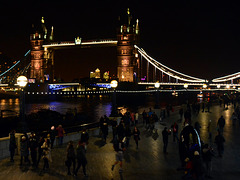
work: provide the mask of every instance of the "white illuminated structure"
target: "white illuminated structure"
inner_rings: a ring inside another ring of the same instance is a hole
[[[28,79],[24,76],[19,76],[17,79],[17,85],[18,85],[22,88],[26,86],[28,82]]]
[[[187,82],[207,82],[207,80],[194,77],[187,75],[184,74],[174,70],[162,64],[156,60],[154,59],[150,56],[141,48],[140,48],[136,45],[134,46],[142,56],[143,57],[151,64],[157,69],[173,78]]]
[[[154,84],[155,88],[159,88],[160,86],[160,84],[161,83],[157,82]]]
[[[188,88],[188,84],[184,84],[184,88],[188,89],[186,88]]]
[[[118,85],[118,81],[116,80],[112,80],[111,83],[110,83],[112,88],[116,88]]]
[[[203,84],[203,88],[207,88],[207,84]]]

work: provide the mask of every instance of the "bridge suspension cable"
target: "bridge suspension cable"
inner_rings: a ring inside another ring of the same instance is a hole
[[[1,74],[0,73],[0,77],[7,73],[8,72],[21,62],[21,60],[18,60],[15,64],[6,70],[6,71]],[[27,53],[25,53],[24,57],[26,57],[31,51],[32,50],[28,50]]]
[[[212,82],[224,82],[236,79],[240,77],[240,72],[239,72],[229,75],[217,78],[213,79]]]
[[[170,76],[171,77],[176,78],[176,79],[188,82],[207,82],[207,80],[194,77],[181,73],[170,68],[162,64],[156,60],[154,59],[150,56],[141,48],[139,48],[136,44],[135,47],[142,56],[150,63],[156,68],[162,72]]]

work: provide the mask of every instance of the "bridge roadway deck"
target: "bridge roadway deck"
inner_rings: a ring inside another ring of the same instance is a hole
[[[178,153],[178,147],[177,143],[172,142],[172,136],[169,137],[168,155],[164,155],[162,149],[163,145],[161,132],[164,127],[163,125],[157,124],[158,134],[147,133],[142,125],[139,125],[141,133],[141,138],[138,151],[136,149],[132,138],[131,140],[129,149],[124,154],[123,172],[121,176],[118,172],[119,167],[117,165],[113,172],[111,170],[111,166],[116,158],[110,141],[112,136],[110,132],[106,145],[104,145],[99,137],[90,137],[90,142],[88,146],[87,155],[88,163],[87,168],[88,178],[84,178],[81,169],[80,170],[77,177],[67,176],[67,171],[64,164],[66,153],[66,145],[61,148],[54,148],[52,152],[53,158],[53,163],[50,163],[50,171],[42,173],[40,169],[34,170],[28,166],[19,167],[19,156],[15,156],[15,163],[10,163],[8,158],[0,161],[0,179],[3,180],[39,180],[43,179],[50,180],[64,179],[68,180],[75,179],[87,179],[100,180],[117,179],[136,180],[152,179],[175,180],[180,179],[184,172],[176,170],[180,165]],[[214,179],[223,180],[229,179],[236,180],[240,178],[240,155],[239,157],[240,145],[239,141],[240,133],[240,125],[233,126],[230,118],[233,111],[232,106],[228,110],[224,110],[218,106],[213,106],[211,110],[212,113],[200,112],[199,116],[193,116],[194,121],[198,120],[202,126],[201,131],[202,140],[207,141],[207,120],[211,118],[213,126],[213,138],[216,134],[216,126],[219,116],[223,114],[226,120],[226,125],[224,131],[224,135],[226,140],[223,158],[214,157],[213,164],[212,175]],[[174,112],[166,121],[168,127],[176,120],[178,119],[178,113]],[[42,167],[42,161],[39,166]],[[215,145],[212,146],[216,149]]]

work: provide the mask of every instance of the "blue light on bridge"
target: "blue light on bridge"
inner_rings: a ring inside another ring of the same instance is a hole
[[[61,85],[57,85],[56,83],[56,85],[52,84],[50,86],[49,84],[49,89],[52,90],[60,90],[64,88],[65,88],[65,87]]]

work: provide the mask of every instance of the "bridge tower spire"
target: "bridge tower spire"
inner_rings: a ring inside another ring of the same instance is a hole
[[[119,80],[119,81],[126,82],[133,82],[137,81],[139,75],[138,71],[139,65],[139,57],[136,50],[135,51],[134,45],[139,43],[138,42],[139,31],[138,20],[136,26],[131,23],[132,17],[129,8],[127,10],[127,16],[125,14],[125,22],[121,22],[121,24],[117,32],[117,41],[118,39],[117,48],[117,61],[118,59],[117,76]],[[127,21],[126,18],[127,17]]]
[[[47,48],[43,48],[43,45],[48,42],[52,40],[53,40],[53,27],[52,29],[50,37],[47,32],[47,29],[45,23],[44,17],[42,17],[41,22],[35,29],[33,25],[33,31],[30,35],[31,51],[31,64],[30,75],[30,79],[34,79],[36,83],[42,83],[46,80],[51,81],[53,80],[53,52],[48,50]]]

